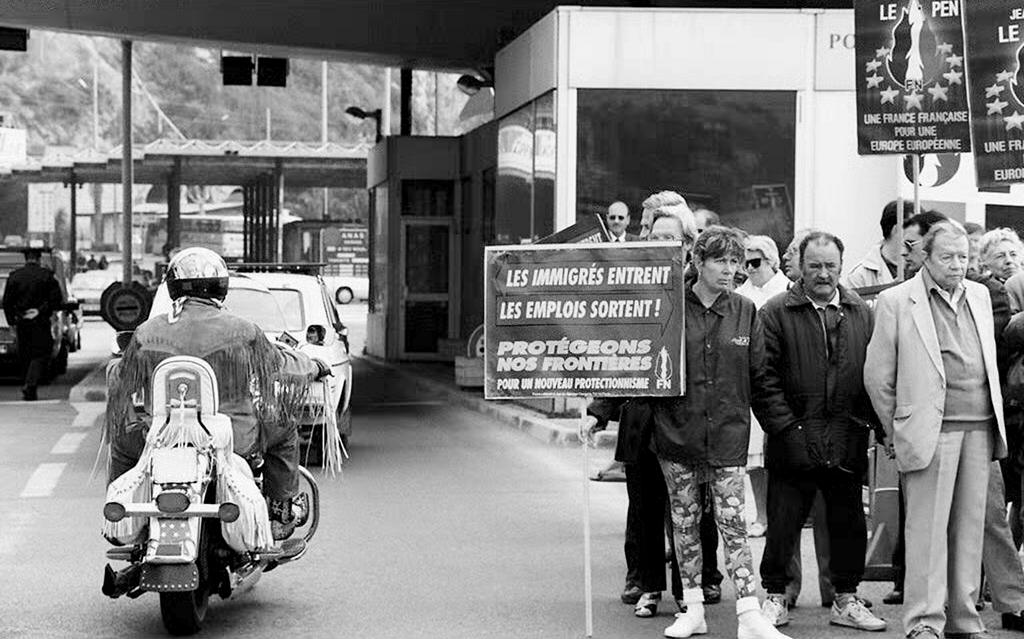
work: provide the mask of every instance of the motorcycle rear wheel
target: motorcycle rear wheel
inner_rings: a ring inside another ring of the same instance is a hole
[[[197,566],[199,573],[199,582],[196,590],[185,592],[159,592],[162,621],[166,629],[171,635],[180,636],[194,635],[200,631],[208,610],[211,586],[210,582],[207,555],[209,551],[211,529],[204,520],[200,527],[200,541],[197,553]],[[216,493],[212,486],[208,490],[208,497]]]
[[[177,636],[193,635],[200,631],[208,609],[209,601],[209,593],[206,584],[200,584],[199,588],[190,592],[160,592],[160,602],[162,619],[165,627],[170,634]]]

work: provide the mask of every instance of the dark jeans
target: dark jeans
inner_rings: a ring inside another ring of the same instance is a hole
[[[682,598],[682,588],[674,548],[671,522],[668,513],[667,489],[657,458],[652,451],[644,449],[637,462],[624,464],[628,499],[627,522],[624,549],[627,567],[626,582],[639,586],[643,592],[660,592],[666,590],[665,567],[665,541],[667,535],[671,557],[671,586],[673,595],[677,600]],[[702,584],[707,585],[719,585],[724,578],[717,568],[718,533],[710,503],[705,502],[701,522],[701,535],[703,555],[703,567]],[[708,497],[702,486],[702,499]]]
[[[298,465],[299,453],[297,428],[283,429],[280,437],[276,440],[263,442],[263,494],[274,500],[284,501],[292,498],[298,491]],[[129,470],[137,463],[145,444],[145,434],[140,427],[129,432],[112,438],[110,448],[110,469],[108,483]],[[247,458],[252,455],[258,447],[254,445],[253,450],[245,452],[236,450],[237,453]],[[236,441],[245,441],[245,435],[236,429]]]
[[[818,469],[796,473],[772,470],[769,474],[768,491],[768,525],[765,551],[760,568],[763,586],[769,594],[784,594],[788,580],[787,569],[818,489],[824,498],[831,554],[829,567],[836,593],[855,593],[863,575],[866,547],[866,527],[862,502],[862,485],[858,475],[835,469]]]

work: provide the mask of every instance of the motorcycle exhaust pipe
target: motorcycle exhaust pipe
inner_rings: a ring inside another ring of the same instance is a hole
[[[230,599],[235,599],[252,589],[261,578],[263,570],[258,564],[250,562],[244,565],[236,571],[232,571],[228,568],[228,581],[231,586],[231,592]]]

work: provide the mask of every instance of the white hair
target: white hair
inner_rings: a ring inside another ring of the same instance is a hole
[[[764,235],[751,235],[746,238],[745,246],[746,250],[753,251],[760,251],[773,270],[778,270],[780,263],[780,259],[777,245],[773,239]]]

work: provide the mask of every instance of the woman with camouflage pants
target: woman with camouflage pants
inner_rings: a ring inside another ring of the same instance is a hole
[[[707,633],[701,585],[700,505],[699,484],[709,482],[713,493],[715,516],[724,546],[727,569],[737,591],[738,639],[788,639],[762,616],[755,592],[755,575],[744,522],[744,483],[750,425],[751,389],[758,387],[764,351],[763,338],[753,303],[731,291],[733,278],[745,255],[743,239],[739,231],[713,226],[699,236],[692,253],[698,278],[685,292],[685,323],[686,393],[680,398],[652,400],[654,427],[652,446],[662,467],[667,486],[686,609],[664,633],[671,638]]]

